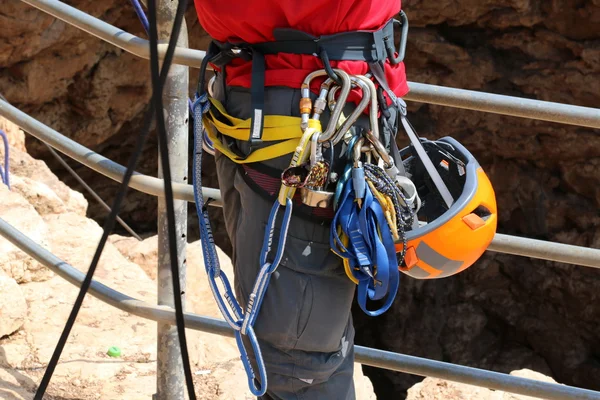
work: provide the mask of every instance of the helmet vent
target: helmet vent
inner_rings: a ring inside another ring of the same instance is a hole
[[[482,205],[479,205],[478,207],[474,209],[471,213],[472,213],[478,216],[485,221],[486,220],[491,216],[491,213],[489,209]]]

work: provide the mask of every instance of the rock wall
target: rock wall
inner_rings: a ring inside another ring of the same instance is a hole
[[[600,311],[593,301],[599,297],[594,289],[600,282],[598,270],[488,252],[475,266],[457,277],[436,282],[422,282],[404,278],[393,308],[381,318],[369,319],[356,307],[355,317],[359,330],[358,341],[376,347],[471,366],[505,372],[515,368],[529,368],[552,376],[564,383],[599,390],[598,338],[600,331],[595,321]],[[427,1],[404,2],[411,24],[407,61],[409,80],[414,81],[591,107],[600,105],[600,23],[600,1]],[[585,246],[600,248],[600,136],[597,130],[422,104],[411,104],[413,122],[421,135],[435,137],[450,135],[462,142],[473,152],[489,175],[496,191],[500,216],[499,232]],[[422,378],[366,368],[367,374],[373,379],[379,398],[391,399],[406,394],[405,390]]]
[[[394,308],[381,318],[369,319],[356,310],[359,343],[450,362],[508,372],[517,368],[530,368],[549,375],[563,383],[598,389],[600,378],[597,292],[600,276],[596,270],[497,254],[489,252],[473,268],[454,278],[432,283],[404,279]],[[416,0],[403,2],[411,26],[406,63],[408,80],[592,107],[600,105],[600,0],[512,0],[490,1]],[[150,94],[147,63],[81,32],[16,0],[3,0],[0,17],[0,92],[21,109],[94,150],[125,165]],[[421,135],[428,137],[451,135],[465,144],[480,161],[495,186],[499,206],[499,232],[600,248],[600,136],[596,130],[416,103],[410,103],[411,120]],[[72,0],[68,3],[137,35],[145,36],[128,2]],[[131,190],[122,217],[141,232],[155,230],[156,200]],[[367,369],[381,398],[401,398],[418,377]],[[109,203],[118,185],[72,162],[71,164]],[[69,185],[81,190],[35,139],[28,138],[29,152],[43,160]],[[191,47],[204,49],[207,39],[190,8],[187,16]],[[156,140],[152,136],[137,170],[154,175],[156,168]],[[218,242],[226,252],[231,251],[218,214],[213,210]],[[105,211],[91,200],[87,216],[103,221]],[[190,207],[190,236],[198,224]],[[207,174],[212,170],[212,158],[205,158]],[[197,70],[191,70],[190,85],[195,84]],[[216,179],[207,179],[204,185],[216,187]]]

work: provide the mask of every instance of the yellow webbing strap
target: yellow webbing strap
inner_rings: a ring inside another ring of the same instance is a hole
[[[225,135],[237,140],[246,141],[250,140],[250,134],[251,118],[244,120],[233,117],[227,113],[223,105],[216,99],[209,97],[211,104],[207,118],[214,124],[218,131]],[[301,119],[297,117],[277,115],[265,115],[262,134],[262,141],[276,141],[288,139],[298,139],[302,136],[302,132],[300,128]]]
[[[345,272],[348,278],[354,283],[358,285],[358,280],[352,275],[351,268],[349,263],[349,259],[345,258],[342,258]],[[349,240],[347,236],[343,233],[340,236],[343,245],[346,247],[348,246]]]
[[[377,199],[381,206],[388,224],[394,240],[399,240],[399,235],[397,227],[397,217],[395,211],[393,202],[389,196],[383,194],[377,190],[371,181],[367,180],[367,182],[373,194]]]
[[[221,143],[216,134],[213,127],[205,123],[205,128],[210,139],[213,143],[214,148],[226,156],[234,162],[239,164],[259,162],[272,159],[294,152],[298,141],[297,139],[290,139],[283,142],[277,143],[270,146],[254,150],[247,158],[243,159]]]
[[[217,132],[237,140],[246,141],[250,140],[250,129],[251,119],[242,120],[231,116],[227,114],[222,104],[216,99],[209,97],[211,104],[209,111],[203,115],[203,124],[208,136],[217,150],[238,164],[258,162],[276,158],[295,151],[298,141],[302,134],[300,126],[301,119],[297,117],[270,115],[264,117],[264,126],[262,136],[262,142],[275,141],[279,142],[262,148],[254,150],[248,157],[244,159],[237,155],[224,145],[218,138]]]

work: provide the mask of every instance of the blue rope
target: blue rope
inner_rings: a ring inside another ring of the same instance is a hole
[[[254,330],[254,326],[267,290],[271,275],[278,267],[282,259],[292,213],[292,201],[287,199],[280,233],[273,261],[269,262],[267,260],[272,248],[277,216],[281,206],[276,200],[271,211],[263,242],[260,258],[261,267],[248,301],[245,312],[236,300],[228,279],[221,270],[208,215],[208,211],[203,198],[201,181],[202,173],[202,152],[203,148],[200,137],[205,133],[202,121],[202,115],[210,110],[210,105],[207,93],[198,94],[192,106],[194,114],[194,164],[193,183],[195,203],[200,226],[201,240],[204,258],[205,268],[213,295],[222,314],[226,321],[235,331],[236,343],[240,352],[240,357],[247,375],[249,388],[253,395],[260,397],[266,393],[267,383],[266,370],[258,342]],[[260,379],[259,385],[241,336],[246,335],[253,349]],[[218,277],[225,291],[220,290],[217,284]]]
[[[0,129],[0,136],[2,137],[4,145],[4,169],[0,164],[0,177],[3,183],[10,189],[10,181],[9,172],[10,168],[9,161],[9,146],[8,139],[4,131]]]
[[[140,3],[139,0],[131,0],[131,2],[140,20],[147,35],[148,33],[149,35],[149,23]]]
[[[144,11],[139,1],[140,0],[131,0],[132,5],[146,33],[149,34],[149,23]],[[203,145],[206,151],[210,154],[214,156],[214,146],[212,142],[204,130],[203,131]],[[188,105],[190,114],[194,119],[193,101],[188,97]]]

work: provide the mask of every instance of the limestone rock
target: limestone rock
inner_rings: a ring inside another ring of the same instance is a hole
[[[35,159],[27,153],[17,150],[11,150],[10,157],[11,177],[18,177],[29,180],[20,186],[22,191],[31,191],[40,190],[46,193],[42,196],[53,197],[51,201],[55,206],[39,204],[42,209],[50,207],[48,211],[56,207],[60,208],[56,212],[62,212],[62,208],[57,206],[55,196],[50,195],[45,188],[42,189],[40,185],[44,185],[52,191],[62,202],[67,211],[73,211],[85,217],[88,205],[87,201],[81,193],[73,190],[60,180],[57,177],[49,168],[44,161]],[[30,188],[25,189],[23,186],[30,186],[31,181],[35,181],[36,189]],[[35,194],[33,198],[38,197]]]
[[[27,313],[27,305],[23,293],[15,280],[7,276],[0,275],[0,338],[4,336],[12,334],[22,327]]]
[[[158,260],[158,236],[154,235],[146,239],[141,242],[132,237],[127,237],[114,234],[109,237],[110,242],[120,251],[122,255],[130,261],[140,266],[151,279],[156,279]]]
[[[557,383],[555,380],[549,377],[538,372],[526,369],[521,369],[523,370],[511,371],[510,375],[549,383]],[[538,399],[537,397],[525,396],[506,392],[502,392],[501,400],[534,400]]]
[[[26,177],[22,178],[13,174],[11,181],[11,189],[25,198],[35,209],[41,216],[49,214],[62,213],[67,211],[67,207],[61,199],[45,184]]]
[[[25,134],[18,126],[2,117],[0,117],[0,130],[4,131],[8,139],[8,143],[10,148],[9,151],[13,148],[22,151],[26,151],[25,142]],[[4,161],[4,148],[3,143],[0,147],[0,155]]]
[[[426,378],[426,379],[410,388],[408,392],[407,400],[472,400],[535,400],[539,398],[527,396],[501,391],[496,391],[481,387],[459,383],[447,381],[435,378]],[[523,369],[524,370],[513,371],[509,374],[514,376],[551,383],[557,383],[553,379],[542,374],[531,370]]]
[[[45,248],[49,248],[48,233],[47,226],[34,208],[20,195],[15,191],[10,191],[5,185],[0,185],[0,217],[5,221],[20,231]],[[0,268],[10,277],[14,279],[19,283],[35,281],[43,281],[52,276],[52,272],[9,242],[6,238],[0,237]]]
[[[492,396],[493,392],[489,389],[485,388],[457,383],[434,378],[426,378],[426,379],[412,387],[408,391],[407,400],[467,400],[493,400]]]
[[[25,385],[23,384],[25,379],[30,380],[19,373],[16,373],[0,368],[0,382],[3,382],[0,386],[0,398],[14,400],[32,400],[33,396],[31,392],[27,390]],[[1,346],[0,351],[1,353]]]

